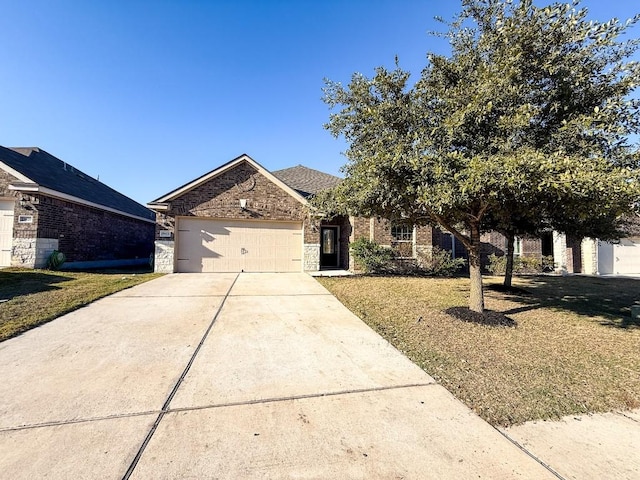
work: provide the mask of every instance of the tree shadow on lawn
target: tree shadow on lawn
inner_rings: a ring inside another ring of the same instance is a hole
[[[0,271],[0,301],[7,301],[19,296],[59,289],[55,284],[73,280],[73,278],[68,277],[51,273],[45,273],[40,271],[4,269]]]
[[[527,294],[521,294],[514,292],[503,292],[508,298],[525,305],[502,312],[507,315],[545,307],[568,311],[587,317],[601,317],[601,325],[627,329],[640,326],[638,322],[631,319],[630,309],[631,305],[640,305],[640,280],[620,278],[610,278],[579,276],[544,276],[528,277],[526,287]]]

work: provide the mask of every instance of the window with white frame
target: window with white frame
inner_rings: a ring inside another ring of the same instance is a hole
[[[523,245],[522,238],[518,237],[514,237],[514,256],[518,257],[522,255],[522,249]]]
[[[401,258],[414,258],[414,227],[410,225],[392,225],[391,230],[392,246]]]

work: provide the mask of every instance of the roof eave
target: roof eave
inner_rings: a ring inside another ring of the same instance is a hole
[[[29,178],[20,172],[11,167],[5,163],[1,161],[0,162],[0,169],[1,169],[8,173],[23,183],[34,183],[32,179]]]
[[[8,185],[9,190],[23,192],[34,192],[64,200],[117,214],[123,216],[139,220],[150,223],[155,223],[155,219],[146,218],[93,202],[61,192],[33,183],[19,182],[15,182]]]

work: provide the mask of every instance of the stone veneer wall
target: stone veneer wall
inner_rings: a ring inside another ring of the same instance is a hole
[[[583,273],[591,275],[598,275],[598,262],[597,253],[598,241],[594,239],[588,238],[583,238],[581,246],[581,251],[583,267]]]
[[[318,271],[320,268],[320,244],[310,244],[304,243],[303,260],[303,265],[304,271]]]
[[[13,242],[12,253],[12,266],[16,266],[30,268],[46,268],[49,257],[53,251],[58,249],[58,239],[36,238],[15,238]]]
[[[155,240],[154,271],[160,273],[172,273],[174,270],[174,254],[175,242],[172,240]]]
[[[563,274],[569,273],[567,266],[567,240],[565,234],[554,231],[553,234],[553,252],[555,272]]]

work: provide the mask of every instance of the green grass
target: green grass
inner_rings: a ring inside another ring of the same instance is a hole
[[[537,419],[558,418],[566,415],[640,408],[640,327],[630,321],[630,305],[640,303],[640,281],[631,279],[545,276],[514,279],[514,286],[526,290],[527,294],[502,293],[488,288],[501,282],[496,276],[485,279],[486,307],[507,317],[506,327],[461,320],[447,313],[467,305],[468,278],[452,279],[356,276],[341,278],[319,278],[320,282],[340,299],[344,304],[482,417],[494,425],[511,425]]]
[[[0,341],[5,340],[88,304],[100,298],[158,277],[161,274],[147,273],[88,273],[17,269],[0,269]]]

